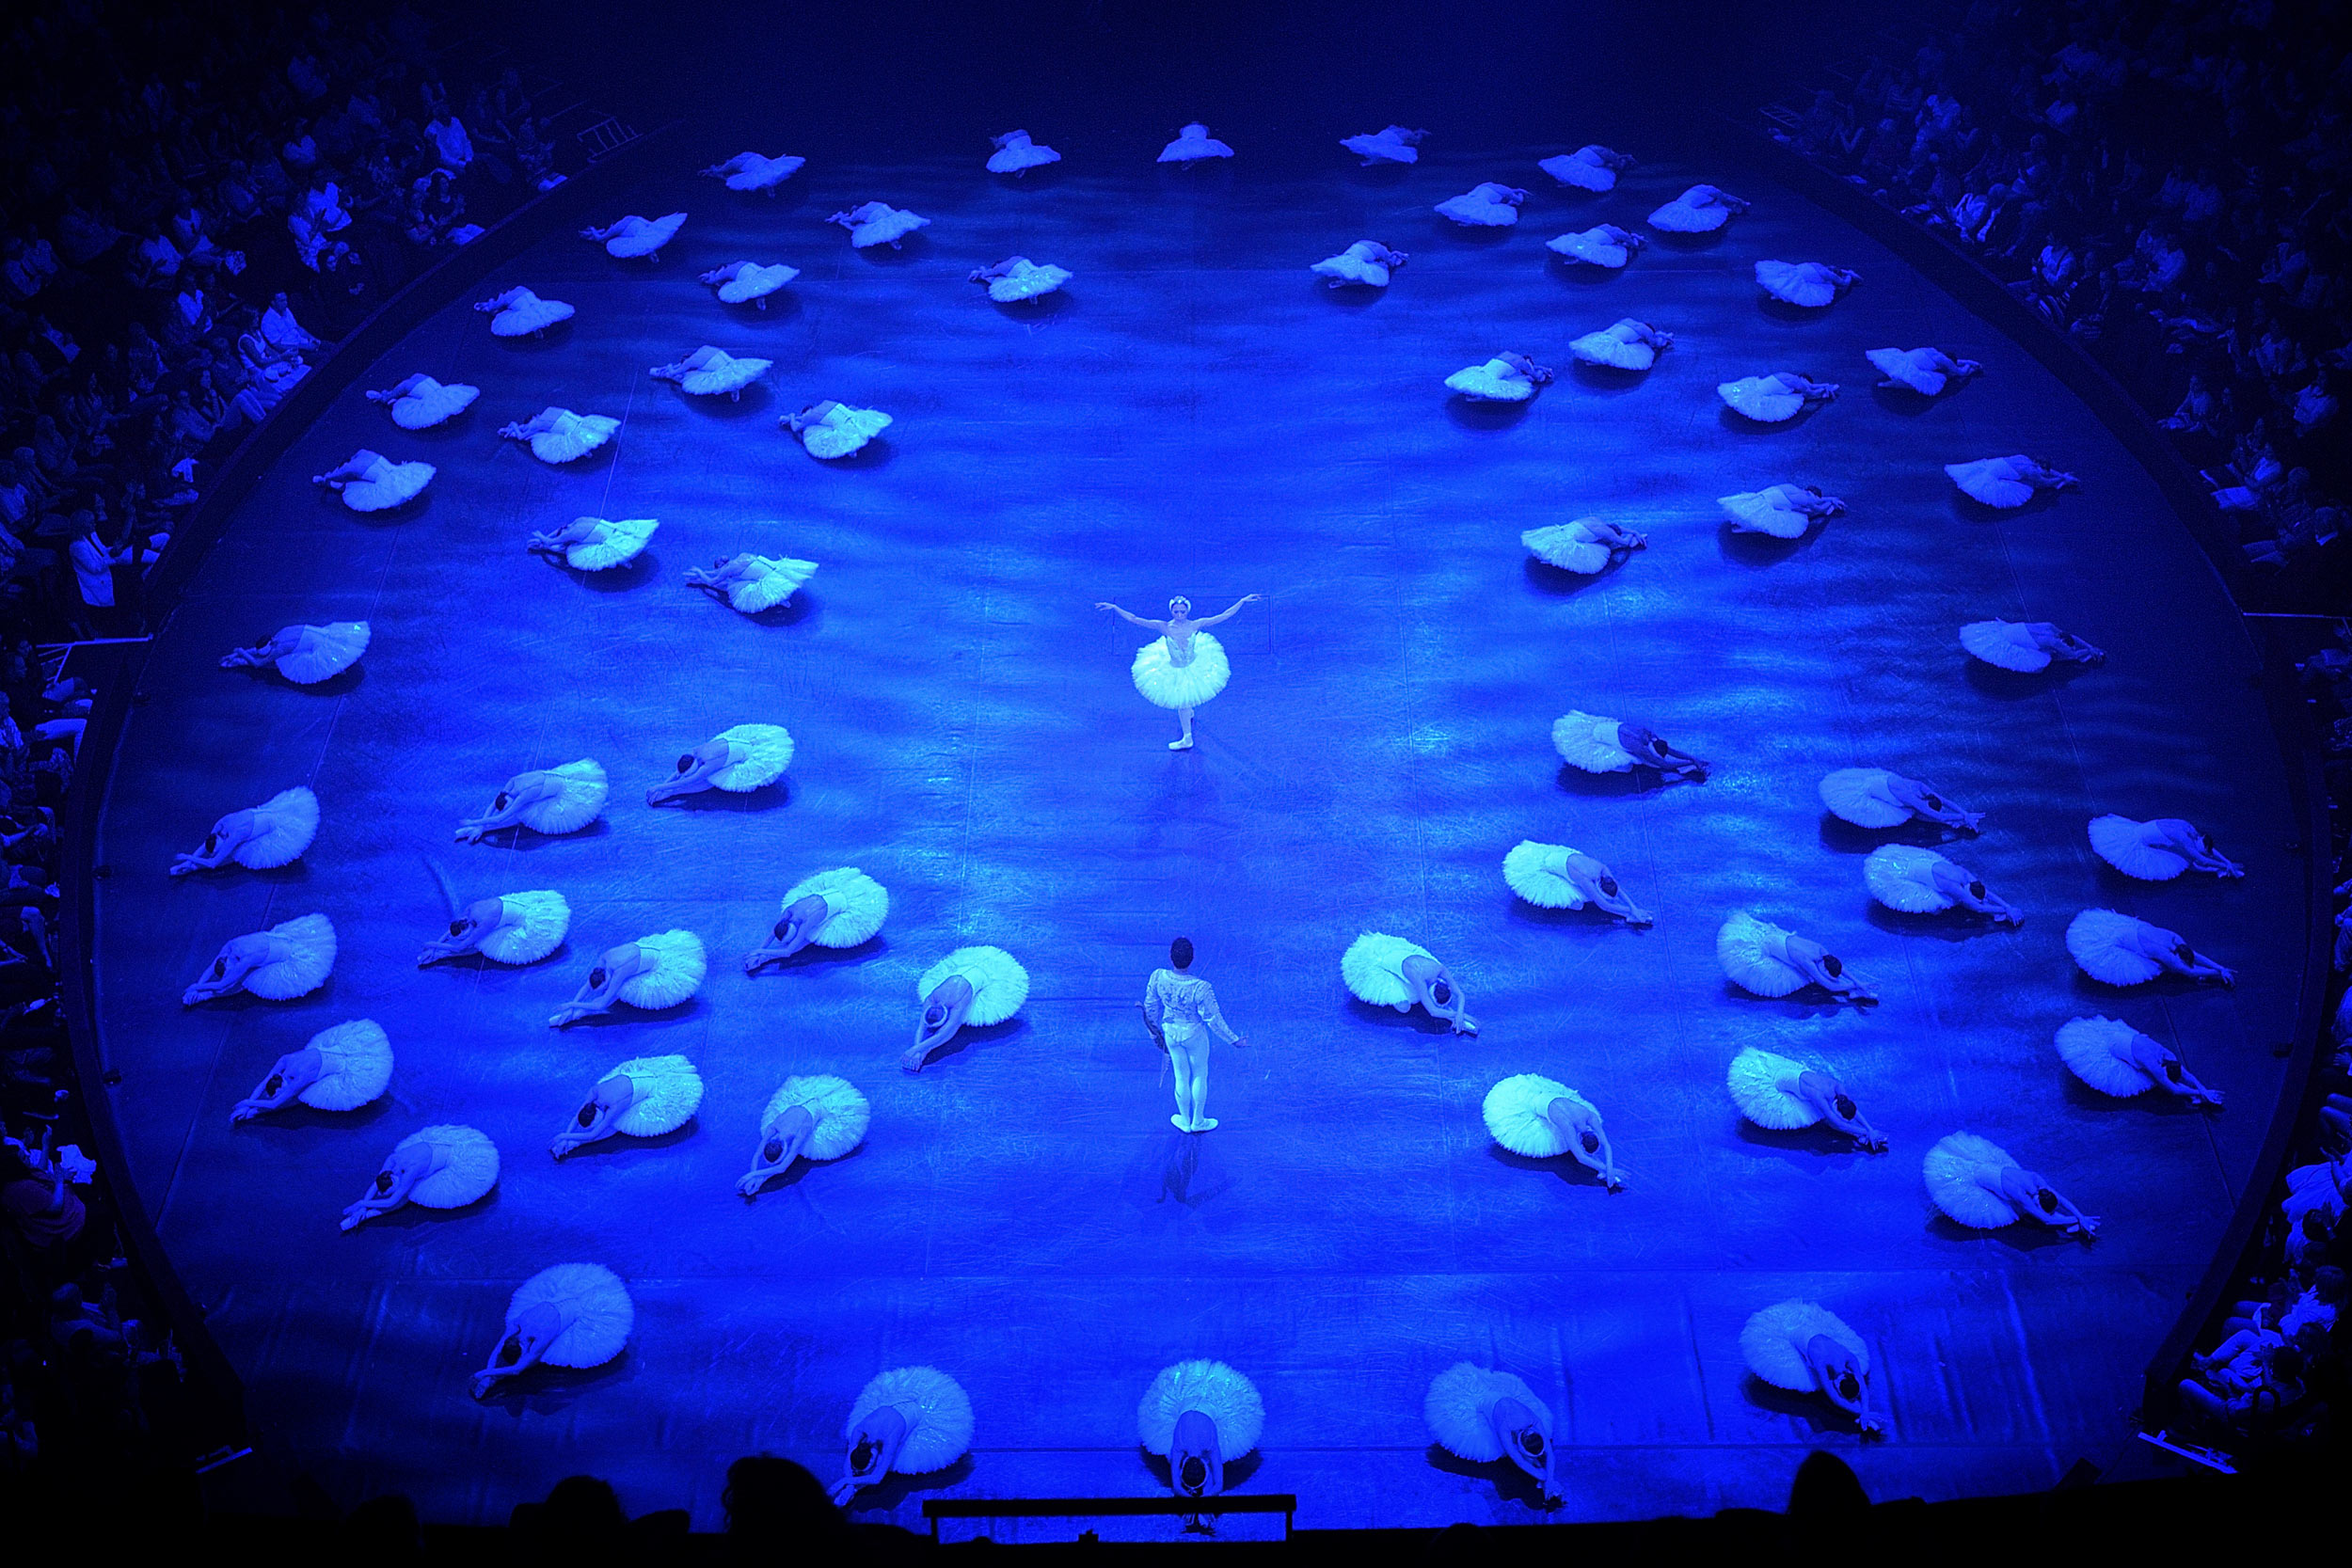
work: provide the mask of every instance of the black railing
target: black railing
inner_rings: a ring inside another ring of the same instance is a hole
[[[1210,1497],[1014,1498],[998,1499],[940,1498],[925,1500],[922,1507],[933,1542],[940,1540],[940,1522],[946,1519],[1163,1517],[1239,1514],[1283,1515],[1283,1540],[1291,1539],[1297,1502],[1295,1494],[1242,1495]]]

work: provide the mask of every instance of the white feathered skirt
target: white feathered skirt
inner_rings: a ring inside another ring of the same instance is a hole
[[[1804,1351],[1815,1337],[1827,1337],[1850,1354],[1863,1375],[1869,1373],[1869,1354],[1865,1341],[1839,1318],[1815,1303],[1789,1300],[1759,1310],[1750,1317],[1740,1337],[1741,1351],[1751,1371],[1763,1382],[1790,1391],[1813,1392],[1818,1382]]]
[[[1454,1455],[1473,1463],[1488,1463],[1504,1457],[1504,1449],[1491,1415],[1494,1405],[1506,1397],[1528,1408],[1549,1444],[1552,1433],[1549,1408],[1517,1375],[1463,1362],[1436,1376],[1424,1400],[1424,1418],[1434,1439]]]
[[[811,1161],[832,1161],[849,1154],[862,1143],[871,1123],[870,1104],[860,1091],[844,1080],[831,1074],[787,1077],[762,1112],[761,1125],[765,1127],[787,1110],[798,1106],[806,1107],[816,1118],[816,1126],[802,1152]]]
[[[1565,1085],[1538,1074],[1518,1074],[1500,1081],[1490,1088],[1482,1104],[1483,1119],[1495,1141],[1513,1153],[1534,1159],[1549,1159],[1566,1152],[1568,1146],[1547,1113],[1553,1100],[1565,1100],[1597,1115],[1588,1101]]]
[[[1173,664],[1169,644],[1165,636],[1142,646],[1135,657],[1131,673],[1136,689],[1151,703],[1168,709],[1200,706],[1219,694],[1231,680],[1230,662],[1220,643],[1212,634],[1196,631],[1192,637],[1192,661],[1186,665]]]
[[[307,1047],[319,1053],[323,1064],[321,1075],[296,1096],[305,1105],[333,1113],[357,1109],[376,1100],[388,1087],[393,1066],[393,1053],[384,1029],[373,1021],[362,1019],[336,1024],[312,1036]]]
[[[595,1263],[558,1264],[539,1273],[516,1290],[511,1299],[506,1321],[510,1333],[532,1307],[551,1306],[561,1313],[566,1323],[543,1352],[542,1360],[548,1365],[581,1369],[603,1365],[622,1354],[635,1323],[633,1304],[622,1280],[610,1269]]]
[[[1255,1449],[1263,1431],[1263,1408],[1260,1394],[1248,1377],[1223,1362],[1202,1359],[1179,1362],[1161,1370],[1151,1382],[1137,1407],[1138,1438],[1149,1451],[1165,1458],[1170,1454],[1177,1422],[1187,1411],[1198,1411],[1215,1426],[1220,1457],[1229,1464]]]
[[[873,1378],[857,1398],[842,1433],[845,1440],[852,1436],[866,1417],[886,1406],[898,1408],[905,1422],[905,1435],[891,1468],[901,1474],[928,1474],[953,1465],[970,1447],[975,1423],[969,1398],[953,1378],[932,1368],[918,1366],[894,1369]]]
[[[2006,1152],[1979,1136],[1959,1132],[1946,1136],[1931,1148],[1923,1161],[1923,1178],[1934,1206],[1958,1224],[1977,1229],[2001,1228],[2016,1222],[2018,1215],[2008,1201],[1983,1186],[1976,1175],[1980,1166],[1998,1170],[2017,1164]]]

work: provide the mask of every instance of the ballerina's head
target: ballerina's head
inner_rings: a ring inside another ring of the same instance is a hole
[[[1171,598],[1168,605],[1172,618],[1178,620],[1188,618],[1192,603],[1185,597],[1180,595]]]

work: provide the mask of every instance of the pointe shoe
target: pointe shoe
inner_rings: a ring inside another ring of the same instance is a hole
[[[1171,1123],[1178,1131],[1189,1132],[1193,1130],[1192,1126],[1182,1114],[1178,1113],[1170,1116],[1169,1119]]]

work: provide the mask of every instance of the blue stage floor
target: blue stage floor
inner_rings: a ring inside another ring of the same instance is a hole
[[[1085,167],[1011,186],[965,159],[869,171],[813,165],[774,202],[685,172],[736,147],[675,145],[620,212],[693,214],[657,265],[557,238],[500,275],[580,309],[547,342],[499,343],[463,301],[424,325],[362,385],[421,371],[484,388],[454,425],[409,436],[352,390],[254,492],[154,650],[103,823],[97,972],[133,1175],[277,1452],[345,1501],[397,1488],[434,1520],[490,1521],[579,1470],[714,1525],[725,1462],[765,1449],[834,1475],[850,1399],[884,1367],[933,1363],[971,1391],[977,1446],[943,1489],[976,1496],[1151,1493],[1133,1408],[1163,1363],[1212,1354],[1258,1381],[1268,1426],[1248,1489],[1297,1492],[1302,1528],[1536,1519],[1528,1484],[1435,1454],[1420,1413],[1429,1377],[1458,1359],[1499,1359],[1553,1405],[1570,1519],[1776,1505],[1808,1445],[1836,1447],[1881,1497],[2033,1489],[2122,1449],[2143,1365],[2208,1260],[2280,1088],[2304,919],[2282,774],[2231,606],[2152,481],[2046,372],[1859,233],[1741,169],[1645,162],[1609,198],[1554,190],[1527,152],[1314,181]],[[1956,854],[2029,915],[2019,933],[1885,914],[1863,892],[1867,835],[1822,818],[1817,780],[1849,764],[1925,775],[1988,818]],[[466,1391],[522,1277],[566,1260],[604,1261],[630,1281],[639,1327],[623,1359],[476,1404]],[[1869,1340],[1890,1438],[1863,1449],[1842,1418],[1747,1379],[1736,1338],[1750,1310],[1796,1294],[1826,1303]],[[2106,1222],[2094,1246],[1932,1219],[1918,1162],[1957,1129],[1989,1135]],[[1090,608],[1103,597],[1146,611],[1181,591],[1205,610],[1263,592],[1223,635],[1235,671],[1187,756],[1127,679],[1140,634]],[[1252,1047],[1216,1058],[1212,1136],[1185,1138],[1133,1002],[1180,931]],[[1895,1147],[1882,1158],[1742,1126],[1724,1090],[1724,1065],[1747,1042],[1835,1063]],[[355,1116],[228,1119],[277,1054],[352,1016],[383,1023],[399,1056],[390,1096]],[[394,1141],[445,1120],[480,1126],[503,1150],[503,1181],[478,1209],[335,1228]],[[874,1101],[866,1146],[745,1204],[733,1191],[775,1085],[809,1070],[847,1075]],[[1486,1087],[1522,1070],[1561,1078],[1603,1110],[1629,1191],[1500,1154],[1479,1120]],[[593,1082],[628,1055],[690,1054],[708,1091],[690,1129],[552,1164],[547,1143]],[[1883,992],[1874,1012],[1747,998],[1723,980],[1714,933],[1741,906],[1825,940]],[[2232,1100],[2217,1118],[2090,1096],[2058,1063],[2052,1030],[2094,1011],[2146,1028]],[[891,923],[872,948],[748,980],[738,966],[802,876],[853,863],[891,890]],[[1003,945],[1033,976],[1025,1012],[908,1077],[916,974],[961,942]],[[532,969],[411,964],[446,916],[428,860],[467,896],[552,886],[575,912],[569,946]],[[678,925],[703,935],[712,974],[691,1006],[550,1032],[598,948]],[[2101,904],[2169,925],[2243,974],[2238,990],[2093,987],[2067,960],[2066,920]],[[317,909],[342,935],[332,981],[296,1003],[178,1004],[222,941]],[[607,821],[579,837],[465,847],[449,835],[510,773],[590,755],[612,774]],[[1484,1029],[1474,1039],[1351,1002],[1337,959],[1362,928],[1416,939],[1454,966]],[[1542,241],[1607,219],[1628,225],[1699,177],[1756,201],[1713,243],[1658,243],[1622,275],[1571,277]],[[1562,771],[1548,727],[1570,707],[1646,721],[1718,766],[1709,783],[1648,789]],[[787,789],[649,811],[642,795],[692,744],[739,721],[785,723],[800,743]],[[326,816],[308,857],[280,872],[165,876],[216,816],[307,781]],[[1523,836],[1597,853],[1659,918],[1648,932],[1516,906],[1499,863]],[[2249,875],[2130,885],[2090,854],[2084,822],[2101,811],[2194,818]],[[375,631],[359,669],[312,690],[214,665],[284,623],[361,618]],[[2110,651],[2104,669],[2037,678],[1971,668],[1954,630],[1985,616],[2054,619]],[[792,609],[753,622],[681,584],[685,569],[743,548],[823,563]],[[586,514],[661,519],[648,560],[592,581],[523,553],[527,533]],[[1821,483],[1852,509],[1796,546],[1727,537],[1712,498],[1783,481]],[[1651,533],[1648,551],[1597,580],[1529,565],[1518,531],[1595,513]],[[2082,476],[2081,489],[1997,517],[1957,497],[1941,464],[2025,450]],[[307,483],[360,446],[440,466],[421,504],[361,518]],[[1788,427],[1733,428],[1714,384],[1782,368],[1844,382],[1843,399]],[[1564,369],[1522,418],[1450,408],[1440,379],[1507,347]],[[894,413],[884,444],[837,468],[810,461],[775,416],[824,396]],[[1986,363],[1982,380],[1932,406],[1873,392],[1864,349],[1927,343]],[[493,433],[551,403],[625,420],[606,452],[559,471]],[[705,342],[778,361],[740,406],[688,400],[644,372]],[[1631,313],[1677,336],[1653,374],[1623,382],[1568,368],[1567,341]],[[1858,266],[1862,287],[1806,320],[1761,303],[1749,268],[1765,256]],[[992,306],[963,274],[1017,252],[1075,271],[1068,297],[1028,313]],[[1304,269],[1363,236],[1412,253],[1385,298],[1332,297]],[[824,214],[878,197],[936,219],[902,255],[855,255]],[[1429,207],[1487,177],[1533,188],[1516,230],[1466,238]],[[805,269],[766,314],[720,307],[693,273],[743,258]],[[895,1481],[865,1500],[913,1524],[929,1488]]]

